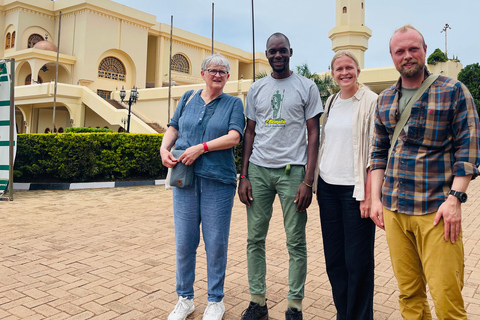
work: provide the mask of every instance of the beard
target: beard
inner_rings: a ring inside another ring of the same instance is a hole
[[[407,63],[404,63],[400,66],[399,73],[406,78],[413,78],[417,76],[424,71],[425,63],[423,62],[424,63],[417,61],[409,61],[408,63],[412,62],[416,62],[416,63],[412,68],[408,69],[405,69],[403,66]]]
[[[285,71],[286,70],[288,66],[288,62],[284,61],[281,67],[275,67],[275,62],[277,61],[269,61],[269,63],[273,71],[277,73],[281,73]]]
[[[286,67],[284,66],[285,67],[278,69],[280,68],[273,68],[272,66],[272,70],[277,73],[283,73],[281,72],[285,71]]]

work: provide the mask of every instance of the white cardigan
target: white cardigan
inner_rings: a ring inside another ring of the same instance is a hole
[[[354,109],[354,113],[352,117],[352,134],[358,138],[353,140],[354,172],[355,182],[353,196],[357,201],[361,201],[365,199],[365,186],[367,174],[367,170],[370,166],[370,162],[374,130],[375,116],[378,95],[362,85],[353,96]],[[321,138],[318,156],[317,165],[315,169],[315,174],[313,187],[313,191],[316,192],[319,174],[319,167],[322,157],[324,149],[325,132],[325,126],[328,120],[328,109],[322,118]],[[327,99],[326,106],[330,104],[333,95]],[[335,100],[330,107],[334,106]]]

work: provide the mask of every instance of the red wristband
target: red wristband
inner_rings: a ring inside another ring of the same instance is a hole
[[[204,149],[204,153],[208,152],[209,150],[206,142],[201,143],[203,144]]]

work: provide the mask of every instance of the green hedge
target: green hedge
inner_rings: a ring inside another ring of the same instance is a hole
[[[168,169],[162,165],[159,150],[164,134],[137,134],[115,133],[63,133],[59,134],[51,133],[49,134],[19,134],[17,141],[18,146],[14,169],[14,181],[19,182],[78,182],[101,181],[153,179],[164,179]],[[238,170],[240,169],[241,151],[241,143],[234,152]]]
[[[60,134],[18,134],[18,142],[17,154],[14,169],[15,181],[22,182],[51,181],[79,182],[94,181],[105,181],[131,179],[158,179],[166,176],[167,169],[162,165],[159,150],[163,135],[155,134],[91,133],[64,133]]]

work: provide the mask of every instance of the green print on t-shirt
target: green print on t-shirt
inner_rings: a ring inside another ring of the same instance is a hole
[[[282,105],[284,100],[284,96],[285,90],[283,90],[282,94],[277,90],[272,96],[271,100],[271,104],[273,111],[273,117],[272,119],[268,119],[268,117],[265,121],[265,126],[270,127],[285,127],[285,125],[286,121],[282,118],[281,117],[281,113]]]

